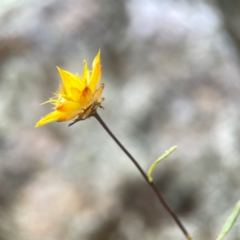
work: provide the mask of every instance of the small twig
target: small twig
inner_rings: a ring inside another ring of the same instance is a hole
[[[94,116],[106,131],[112,138],[122,150],[130,159],[136,167],[146,181],[155,193],[157,196],[160,202],[164,207],[169,214],[170,214],[177,224],[185,236],[188,240],[193,240],[193,239],[189,234],[186,229],[177,216],[171,209],[160,193],[153,181],[149,181],[149,180],[146,174],[138,163],[134,158],[128,151],[120,142],[107,126],[105,123],[98,114],[97,111]]]
[[[69,127],[80,121],[83,121],[81,119],[77,119],[73,121],[73,122],[68,125],[68,127]]]

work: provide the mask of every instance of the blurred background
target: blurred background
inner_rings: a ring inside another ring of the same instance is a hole
[[[99,110],[100,115],[146,171],[153,161],[169,148],[176,144],[180,147],[154,171],[153,177],[160,191],[194,238],[208,240],[215,239],[236,202],[240,197],[240,103],[240,2],[235,0],[206,1],[202,0],[127,0],[123,1],[115,0],[0,0],[0,115],[0,240],[118,240],[185,239],[175,223],[163,208],[131,162],[110,138],[95,119],[86,120],[69,128],[68,123],[52,123],[39,128],[34,128],[37,121],[51,110],[51,105],[38,106],[56,91],[60,80],[56,65],[73,73],[81,73],[84,59],[91,63],[100,48],[103,72],[101,83],[105,83],[103,110]],[[240,219],[225,239],[240,240]]]

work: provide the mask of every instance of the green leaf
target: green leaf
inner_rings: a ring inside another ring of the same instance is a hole
[[[148,171],[147,177],[148,175],[148,180],[149,182],[153,182],[152,175],[152,173],[157,165],[164,159],[168,157],[173,151],[175,151],[178,146],[174,146],[169,149],[154,162],[150,167]]]
[[[236,204],[233,210],[233,211],[227,220],[222,229],[219,235],[216,240],[220,240],[224,239],[224,238],[231,229],[233,226],[239,215],[240,211],[240,199]]]

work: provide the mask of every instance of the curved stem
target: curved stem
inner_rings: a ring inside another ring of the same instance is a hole
[[[131,154],[128,151],[121,143],[111,131],[107,126],[100,116],[96,113],[92,116],[94,116],[106,131],[112,138],[122,150],[129,158],[138,170],[157,196],[159,200],[166,210],[172,217],[175,221],[181,230],[188,240],[193,240],[193,239],[189,234],[186,229],[177,216],[171,209],[160,193],[153,181],[151,182],[149,181],[147,176],[143,169],[141,167]]]

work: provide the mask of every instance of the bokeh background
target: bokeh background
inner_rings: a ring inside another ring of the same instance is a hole
[[[84,58],[91,63],[98,50],[101,48],[103,72],[102,80],[105,84],[103,110],[99,110],[100,115],[138,161],[145,170],[167,149],[177,143],[179,149],[156,168],[154,178],[158,187],[169,204],[176,212],[194,239],[214,240],[240,196],[240,9],[240,2],[235,0],[204,1],[200,0],[127,0],[123,1],[117,0],[0,0],[0,215],[0,240],[118,240],[185,239],[173,220],[165,211],[133,165],[101,127],[95,119],[86,120],[69,128],[67,123],[54,123],[38,128],[34,128],[36,122],[51,110],[51,105],[38,106],[41,102],[46,101],[57,88],[60,80],[56,65],[73,73],[81,73]],[[240,240],[240,220],[236,224],[226,239]]]

